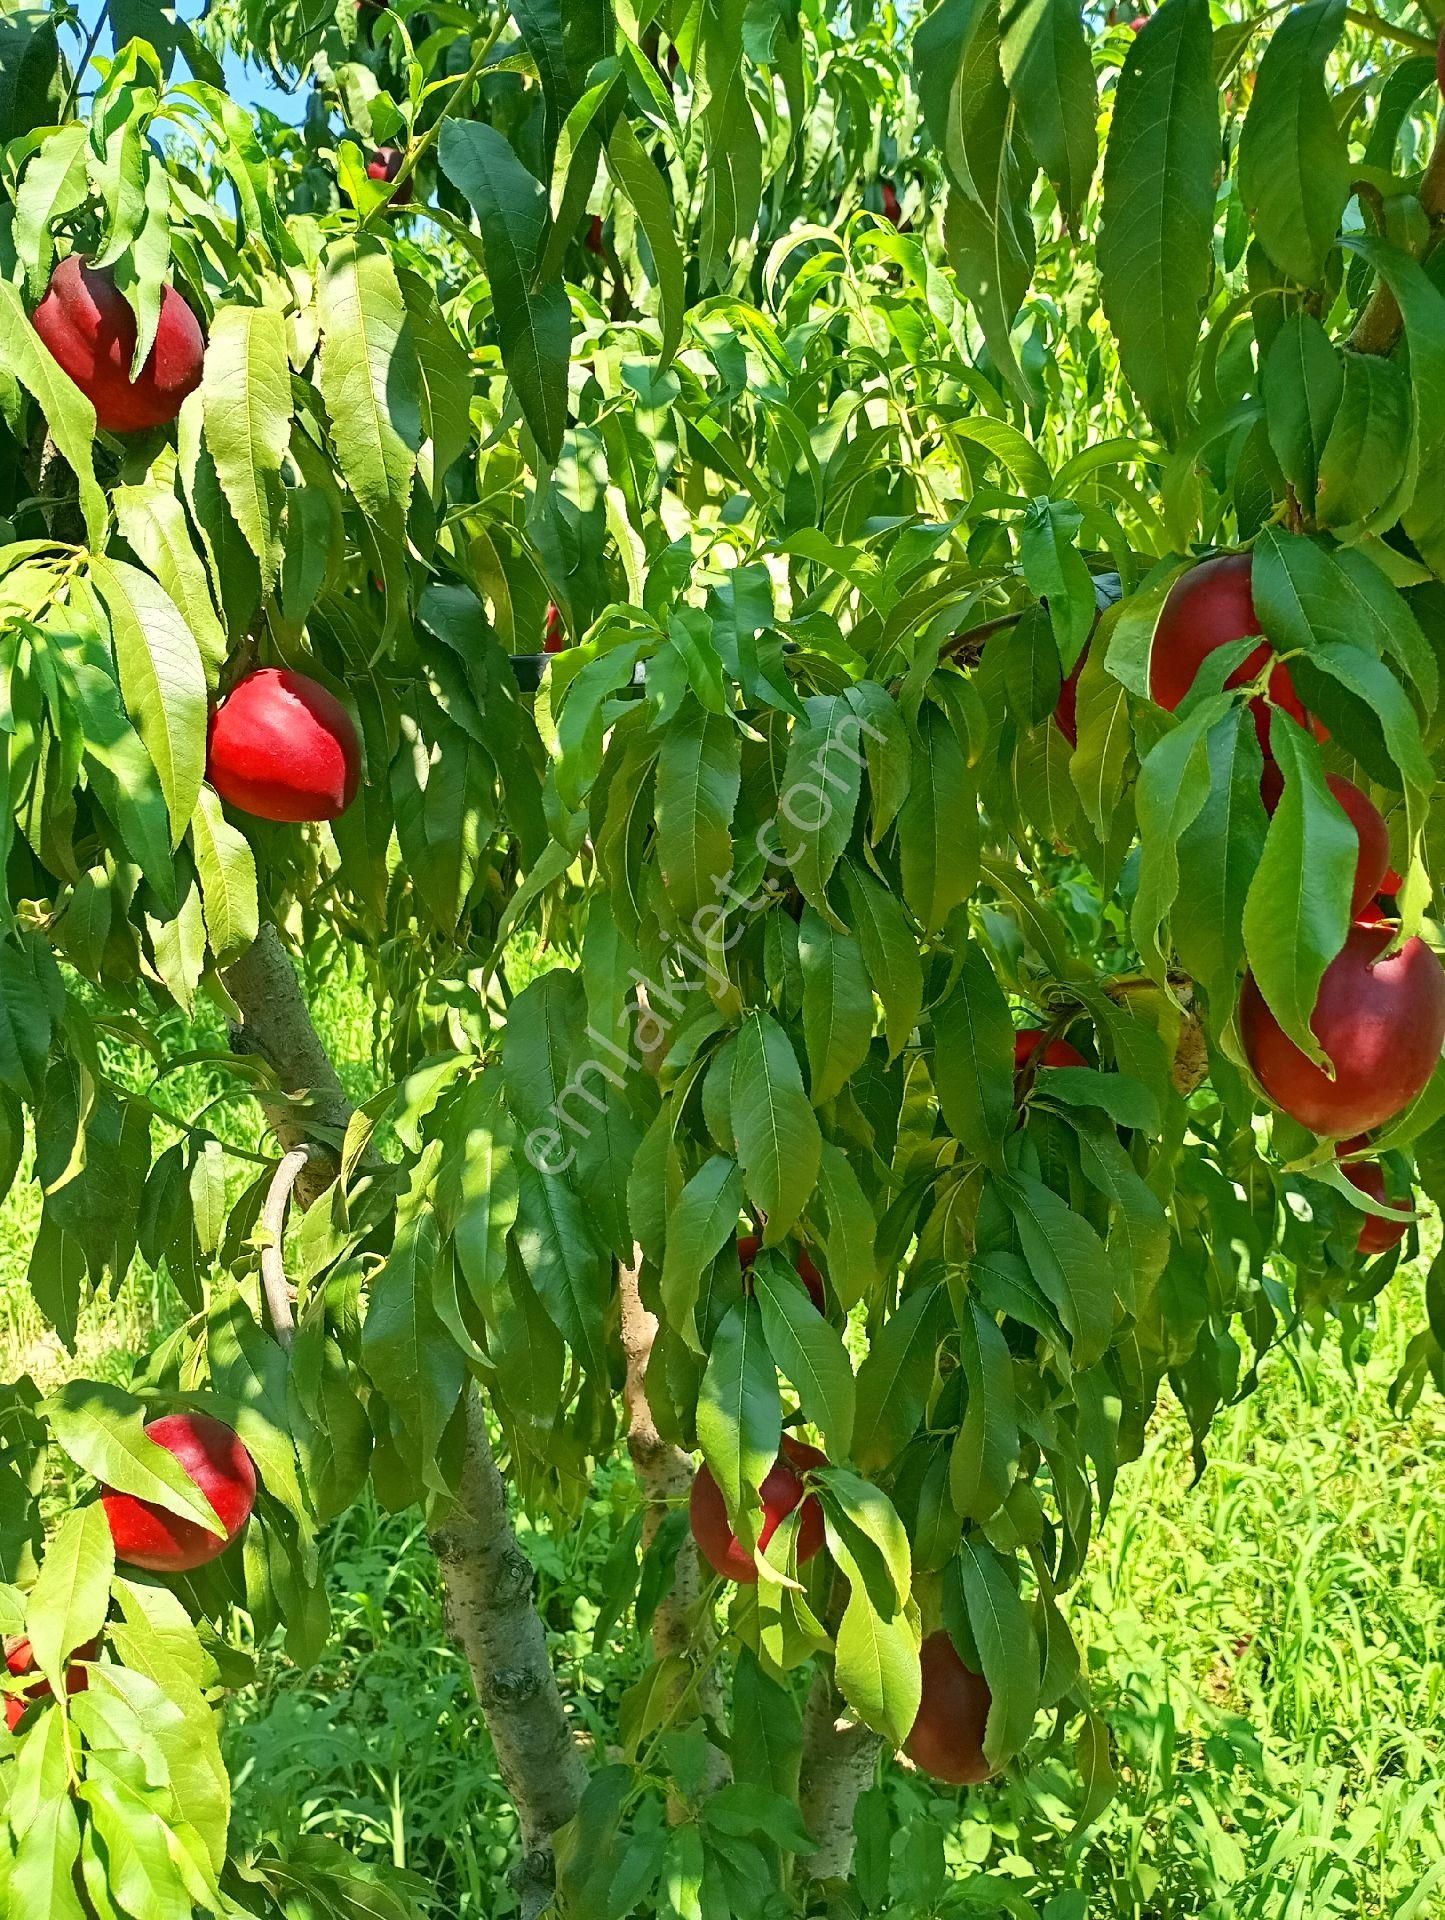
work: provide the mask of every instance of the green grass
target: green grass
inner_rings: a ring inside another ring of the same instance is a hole
[[[1006,1911],[1051,1920],[1337,1920],[1436,1920],[1445,1913],[1445,1406],[1429,1392],[1404,1422],[1392,1417],[1387,1390],[1423,1312],[1419,1273],[1404,1274],[1384,1299],[1371,1350],[1351,1372],[1334,1345],[1308,1371],[1274,1355],[1257,1394],[1218,1421],[1204,1478],[1193,1486],[1187,1428],[1172,1405],[1160,1410],[1143,1459],[1126,1472],[1068,1609],[1093,1690],[1114,1734],[1121,1790],[1095,1827],[1073,1836],[1081,1786],[1065,1755],[1041,1740],[1027,1767],[987,1790],[940,1799],[920,1777],[890,1763],[883,1778],[905,1817],[893,1853],[890,1915]],[[416,1513],[390,1517],[366,1500],[332,1529],[326,1544],[334,1635],[317,1667],[299,1674],[276,1649],[263,1649],[261,1685],[231,1705],[227,1732],[241,1841],[333,1834],[370,1860],[408,1865],[434,1890],[437,1915],[499,1920],[511,1911],[504,1874],[513,1824],[463,1666],[444,1638],[436,1574]],[[618,1514],[632,1496],[625,1456],[604,1465],[579,1526],[525,1533],[559,1669],[577,1726],[599,1751],[615,1735],[617,1702],[644,1657],[629,1629],[593,1650],[594,1603]],[[0,1377],[28,1368],[47,1386],[73,1370],[117,1376],[177,1309],[167,1287],[138,1266],[114,1299],[86,1310],[75,1360],[65,1355],[30,1303],[24,1275],[37,1198],[21,1184],[0,1210]],[[319,995],[321,1023],[359,1096],[377,1084],[369,1001],[358,969]],[[233,1082],[209,1064],[166,1081],[168,1104],[185,1113]],[[252,1106],[243,1102],[216,1110],[229,1138],[253,1146],[261,1134]],[[205,1043],[223,1045],[219,1021],[210,1021]]]

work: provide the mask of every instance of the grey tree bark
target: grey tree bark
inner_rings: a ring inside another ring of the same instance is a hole
[[[855,1846],[853,1819],[859,1797],[872,1782],[881,1740],[871,1730],[849,1717],[829,1671],[820,1665],[815,1673],[804,1710],[801,1779],[801,1807],[804,1823],[819,1847],[805,1860],[808,1877],[820,1881],[846,1878],[851,1868]]]
[[[493,1451],[480,1392],[473,1384],[466,1405],[467,1443],[457,1496],[434,1521],[430,1537],[442,1571],[447,1627],[466,1657],[505,1785],[518,1813],[523,1852],[515,1878],[525,1920],[534,1920],[550,1902],[554,1877],[553,1834],[576,1813],[587,1776],[549,1661],[545,1630],[534,1601],[534,1574],[509,1519],[506,1492]],[[287,1153],[285,1193],[278,1173],[272,1224],[280,1235],[290,1184],[302,1206],[311,1204],[335,1179],[338,1167],[331,1142],[342,1135],[354,1111],[312,1019],[294,967],[277,929],[267,924],[251,948],[226,972],[226,985],[241,1015],[231,1044],[268,1062],[282,1092],[262,1102]],[[285,1292],[278,1245],[268,1275],[268,1298]],[[300,1150],[322,1146],[299,1162]]]

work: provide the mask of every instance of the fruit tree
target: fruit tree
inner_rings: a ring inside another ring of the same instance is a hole
[[[1432,5],[1169,0],[1144,19],[1069,0],[942,0],[931,11],[811,0],[215,2],[189,21],[156,0],[0,0],[0,1164],[42,1197],[27,1258],[35,1302],[66,1351],[138,1259],[163,1276],[170,1317],[120,1376],[0,1384],[0,1606],[8,1732],[0,1736],[0,1912],[81,1920],[412,1913],[426,1892],[332,1846],[237,1845],[219,1729],[255,1647],[305,1667],[328,1640],[324,1532],[362,1496],[418,1513],[517,1821],[492,1915],[781,1916],[882,1910],[900,1768],[933,1811],[1059,1757],[1061,1844],[1107,1804],[1114,1774],[1069,1618],[1094,1527],[1163,1395],[1183,1408],[1202,1470],[1212,1421],[1280,1345],[1369,1341],[1373,1305],[1445,1193],[1445,988],[1432,879],[1445,861],[1435,775],[1445,742],[1445,134]],[[515,1523],[567,1528],[619,1451],[636,1470],[597,1604],[650,1649],[612,1724],[584,1738]],[[379,1091],[348,1089],[314,1011],[314,983],[346,955],[366,969]],[[1445,1389],[1439,1278],[1396,1396]]]

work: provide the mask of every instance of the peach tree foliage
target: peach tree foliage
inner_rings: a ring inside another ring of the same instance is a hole
[[[513,14],[225,3],[191,29],[139,0],[80,68],[74,30],[34,5],[0,12],[0,826],[7,882],[0,956],[0,1137],[6,1174],[44,1192],[29,1283],[62,1344],[141,1254],[175,1288],[177,1329],[119,1386],[0,1389],[0,1630],[26,1636],[52,1693],[0,1741],[0,1910],[72,1916],[408,1912],[404,1880],[311,1840],[289,1857],[233,1851],[216,1709],[250,1674],[224,1630],[235,1609],[304,1666],[329,1633],[317,1540],[369,1481],[385,1505],[450,1512],[474,1454],[478,1387],[522,1506],[567,1525],[642,1397],[662,1446],[707,1463],[745,1549],[785,1427],[820,1443],[825,1550],[796,1566],[797,1519],[771,1534],[756,1584],[685,1597],[686,1519],[640,1497],[610,1561],[603,1631],[682,1607],[683,1640],[638,1683],[555,1844],[558,1911],[586,1915],[804,1912],[816,1869],[851,1911],[887,1902],[888,1796],[819,1803],[840,1715],[886,1767],[920,1710],[920,1637],[943,1629],[988,1687],[987,1764],[1019,1769],[1052,1743],[1074,1756],[1080,1824],[1109,1794],[1108,1734],[1079,1671],[1064,1598],[1161,1394],[1182,1404],[1202,1463],[1211,1421],[1275,1345],[1340,1325],[1357,1344],[1400,1256],[1356,1257],[1364,1212],[1445,1188],[1440,1075],[1372,1141],[1394,1200],[1372,1199],[1252,1082],[1235,1018],[1245,969],[1297,1042],[1348,926],[1355,843],[1325,771],[1364,787],[1388,820],[1401,935],[1431,930],[1438,665],[1445,625],[1445,215],[1432,32],[1415,10],[1380,37],[1323,0],[1259,21],[1169,0],[1139,33],[1065,0],[948,0],[912,25],[882,7],[518,5]],[[349,1118],[276,1062],[200,1044],[262,1145],[172,1102],[182,1012],[216,1035],[266,928],[298,955],[362,951],[378,997],[383,1092]],[[360,797],[323,829],[272,824],[225,806],[205,777],[208,708],[257,663],[303,670],[348,706],[365,751]],[[205,371],[171,427],[115,438],[30,326],[57,259],[73,251],[114,272],[147,351],[168,282],[203,320]],[[1193,556],[1251,545],[1256,611],[1324,740],[1277,712],[1266,732],[1283,796],[1267,816],[1249,689],[1223,687],[1257,641],[1220,647],[1176,712],[1150,700],[1150,651],[1166,596]],[[142,1420],[188,1407],[235,1426],[261,1485],[241,1543],[182,1582],[117,1564],[97,1485],[197,1517],[196,1487],[142,1435]],[[265,1200],[283,1146],[302,1139],[333,1178],[296,1197],[284,1243],[295,1335],[267,1309]],[[229,45],[309,91],[297,128],[237,106],[216,58]],[[643,1378],[629,1378],[618,1302],[625,1275],[658,1322]],[[1445,1384],[1437,1287],[1399,1393]],[[1069,1037],[1085,1064],[1014,1068],[1015,1027]],[[402,148],[415,207],[366,174],[377,145]],[[827,1280],[821,1313],[791,1276],[803,1246]],[[535,682],[549,602],[571,641]],[[1077,668],[1076,740],[1052,717]],[[746,1289],[734,1242],[763,1237]]]

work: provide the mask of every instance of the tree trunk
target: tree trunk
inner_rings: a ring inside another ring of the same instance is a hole
[[[810,1878],[821,1881],[846,1878],[851,1869],[855,1846],[854,1813],[860,1794],[872,1783],[880,1739],[870,1729],[846,1717],[845,1706],[833,1683],[831,1674],[821,1664],[815,1673],[804,1711],[801,1775],[801,1810],[807,1830],[818,1843],[817,1851],[806,1858],[805,1869]]]
[[[534,1605],[534,1572],[518,1542],[508,1515],[505,1488],[493,1454],[480,1392],[470,1389],[466,1411],[468,1442],[457,1500],[436,1520],[429,1537],[443,1573],[448,1630],[467,1658],[504,1783],[518,1813],[523,1853],[513,1877],[526,1920],[532,1920],[548,1905],[554,1885],[553,1833],[575,1815],[586,1780],[584,1764],[565,1714],[550,1665],[544,1627]]]
[[[430,1539],[441,1566],[447,1627],[465,1654],[507,1791],[518,1811],[523,1852],[515,1877],[524,1916],[532,1920],[548,1905],[553,1883],[552,1833],[575,1815],[585,1783],[585,1764],[573,1738],[548,1657],[545,1630],[533,1602],[534,1574],[509,1521],[505,1488],[495,1461],[480,1393],[473,1384],[466,1403],[467,1442],[457,1496],[435,1522]],[[288,1152],[315,1142],[312,1125],[330,1137],[297,1173],[295,1192],[303,1205],[310,1205],[337,1176],[334,1142],[343,1135],[354,1109],[315,1029],[294,966],[275,927],[266,924],[251,948],[226,973],[225,982],[242,1016],[231,1044],[266,1061],[287,1098],[260,1096],[272,1125]]]
[[[660,1434],[646,1396],[645,1378],[658,1328],[657,1318],[645,1307],[639,1291],[640,1250],[635,1250],[633,1264],[619,1267],[621,1334],[626,1360],[624,1396],[628,1422],[627,1442],[637,1479],[647,1501],[642,1534],[644,1548],[650,1546],[667,1511],[688,1497],[695,1469],[692,1459]],[[696,1616],[702,1589],[701,1567],[694,1543],[688,1538],[677,1553],[673,1589],[655,1610],[651,1630],[656,1657],[681,1656],[694,1663],[710,1654],[709,1635],[700,1632]],[[714,1719],[720,1714],[721,1696],[714,1668],[710,1668],[697,1688],[698,1712]],[[713,1747],[708,1790],[721,1786],[728,1776],[727,1758]],[[685,1816],[680,1802],[669,1809],[675,1820]]]

